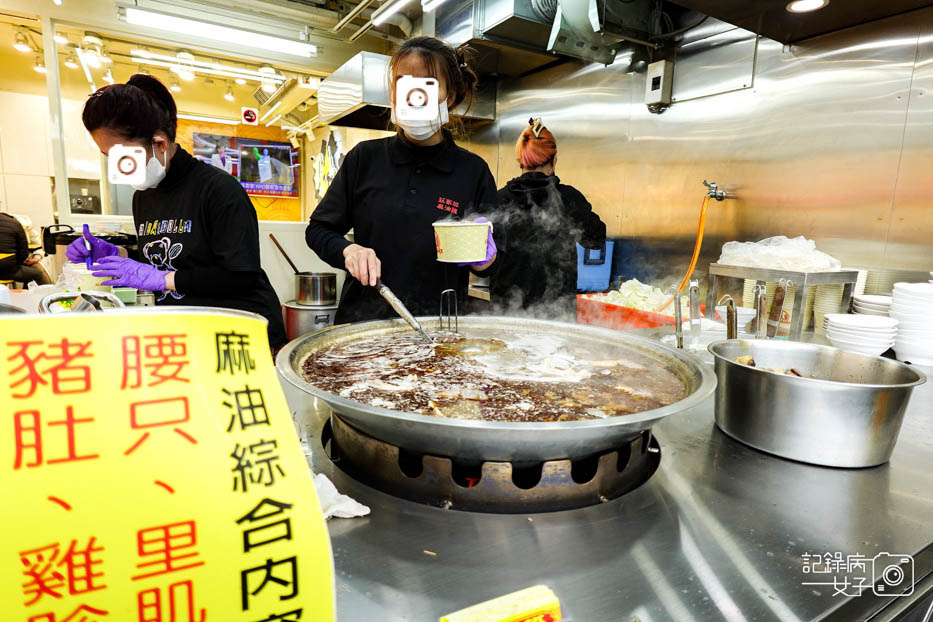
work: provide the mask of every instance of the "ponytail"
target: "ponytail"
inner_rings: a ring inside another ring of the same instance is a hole
[[[125,140],[139,140],[143,142],[151,142],[156,131],[164,132],[170,141],[175,141],[177,122],[177,108],[169,90],[155,77],[143,74],[135,74],[124,84],[115,84],[102,87],[90,96],[82,113],[82,120],[89,133],[103,128],[114,131]]]

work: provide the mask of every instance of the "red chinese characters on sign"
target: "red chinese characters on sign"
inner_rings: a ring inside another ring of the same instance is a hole
[[[104,551],[102,546],[96,545],[96,537],[91,537],[85,547],[79,548],[76,540],[72,540],[67,550],[62,554],[60,543],[54,543],[19,553],[25,579],[22,585],[26,606],[33,605],[46,596],[60,600],[66,593],[72,596],[105,589],[106,585],[100,584],[104,573],[96,567],[103,563],[98,554]]]
[[[126,336],[122,338],[122,356],[123,370],[121,389],[137,389],[143,386],[144,380],[147,387],[157,386],[169,381],[189,383],[190,379],[182,375],[185,367],[190,364],[187,354],[186,334],[157,334],[140,336]]]
[[[137,568],[146,572],[132,577],[134,581],[144,578],[165,574],[204,565],[204,560],[194,560],[200,555],[195,548],[197,544],[196,523],[192,520],[142,529],[137,532],[137,552],[140,558],[148,560],[137,564]]]
[[[56,617],[54,613],[48,613],[29,617],[27,622],[97,622],[109,613],[105,610],[99,609],[85,605],[80,605],[65,617],[61,618]]]
[[[34,410],[16,412],[13,417],[15,451],[14,470],[19,470],[24,466],[28,468],[37,467],[43,464],[51,464],[71,462],[98,458],[99,454],[89,454],[79,455],[76,446],[76,429],[78,425],[91,423],[95,420],[91,417],[75,418],[73,406],[67,406],[65,418],[61,420],[51,421],[46,424],[48,428],[63,427],[67,452],[65,456],[47,459],[45,457],[44,447],[49,435],[43,436],[40,411]],[[53,435],[58,439],[61,435]]]
[[[90,368],[86,363],[92,356],[89,350],[92,341],[71,341],[67,337],[57,342],[46,343],[42,341],[9,341],[5,344],[14,351],[6,358],[10,363],[10,386],[13,398],[22,399],[32,397],[40,386],[50,386],[54,395],[84,393],[90,390],[91,386]]]
[[[172,583],[163,589],[157,587],[140,591],[137,595],[138,622],[206,622],[206,610],[197,608],[195,604],[193,581],[189,580]],[[184,613],[183,617],[179,617],[177,613]]]
[[[174,432],[192,444],[197,444],[197,440],[178,426],[191,420],[188,397],[171,398],[136,402],[130,404],[130,420],[131,428],[135,430],[143,430],[143,432],[134,444],[123,452],[127,456],[137,449],[149,438],[151,429],[167,426],[172,426]]]

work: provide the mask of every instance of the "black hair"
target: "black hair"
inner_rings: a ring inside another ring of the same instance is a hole
[[[418,55],[423,62],[432,69],[435,77],[443,77],[449,98],[453,94],[452,110],[465,101],[472,105],[478,80],[476,73],[469,66],[466,50],[457,50],[444,41],[430,36],[419,36],[407,40],[402,44],[391,58],[389,66],[389,79],[394,93],[396,66],[401,59],[413,54]]]
[[[82,115],[83,124],[90,133],[103,128],[116,132],[125,140],[139,140],[150,143],[156,131],[161,131],[167,135],[170,141],[175,141],[177,121],[177,110],[176,105],[168,89],[155,77],[144,74],[133,74],[125,84],[115,84],[102,87],[92,94],[85,104]]]

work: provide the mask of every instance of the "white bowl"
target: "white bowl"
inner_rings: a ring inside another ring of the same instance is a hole
[[[884,347],[885,349],[892,346],[896,340],[895,336],[888,336],[884,338],[876,339],[867,339],[856,336],[852,336],[845,334],[841,334],[827,330],[826,337],[831,341],[838,342],[853,346],[860,346],[868,348],[873,348]]]
[[[925,297],[933,300],[933,284],[920,282],[916,283],[899,282],[894,284],[894,294],[903,293],[910,295]]]
[[[898,328],[879,329],[873,330],[854,328],[836,325],[831,323],[826,326],[826,331],[835,331],[841,334],[849,334],[872,339],[890,336],[892,337],[898,333]]]
[[[853,299],[855,303],[868,305],[889,306],[892,302],[892,296],[887,296],[867,294],[861,295],[854,295]]]
[[[928,329],[933,330],[933,318],[923,320],[910,320],[900,319],[898,329],[901,330],[909,330]]]
[[[877,356],[888,350],[894,343],[878,345],[869,345],[850,342],[831,337],[827,337],[831,344],[841,350]]]
[[[893,304],[888,314],[894,315],[895,314],[920,315],[933,316],[933,306],[929,306],[917,305],[918,306],[909,305]]]
[[[889,312],[883,312],[870,310],[856,309],[854,313],[861,315],[869,315],[874,316],[885,317],[889,316]]]
[[[854,302],[852,306],[859,308],[874,309],[872,310],[886,311],[890,308],[891,304],[882,305],[878,304],[868,303]]]
[[[893,296],[892,304],[898,304],[896,303],[907,304],[933,305],[933,296],[916,295],[899,291],[896,291]]]
[[[737,323],[740,328],[745,325],[755,317],[756,313],[755,309],[738,306],[736,305]],[[726,305],[715,306],[716,311],[719,313],[722,320],[724,323],[726,320]]]
[[[933,365],[933,346],[921,347],[917,347],[911,344],[902,342],[896,342],[894,348],[897,360],[911,363],[919,365]]]
[[[826,317],[831,324],[835,324],[841,326],[862,329],[885,329],[896,328],[899,323],[895,319],[876,316],[868,316],[856,314],[827,314]]]

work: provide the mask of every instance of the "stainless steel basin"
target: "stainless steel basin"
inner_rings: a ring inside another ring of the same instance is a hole
[[[770,340],[730,341],[713,342],[708,348],[713,355],[718,384],[715,402],[715,422],[722,431],[739,441],[765,452],[808,463],[838,467],[870,467],[886,462],[892,454],[912,390],[927,380],[923,373],[900,362],[879,357],[847,352],[823,345]],[[794,369],[817,378],[802,378],[764,370],[760,368]],[[756,368],[741,364],[734,359],[747,354],[755,358]]]
[[[312,397],[320,398],[345,420],[369,435],[412,451],[467,460],[485,460],[529,462],[583,457],[627,444],[663,417],[691,409],[709,396],[714,389],[717,380],[710,369],[684,354],[653,341],[617,331],[566,323],[520,318],[472,316],[459,319],[459,331],[465,335],[548,334],[599,347],[616,346],[620,356],[632,350],[649,357],[677,373],[686,384],[686,398],[667,406],[639,413],[595,420],[540,423],[518,422],[497,422],[451,419],[391,410],[347,399],[321,389],[301,376],[301,365],[310,353],[340,343],[383,334],[412,330],[401,320],[388,320],[332,327],[294,340],[279,352],[276,361],[278,371],[287,381]],[[436,318],[418,318],[426,331],[438,330],[438,322]]]

